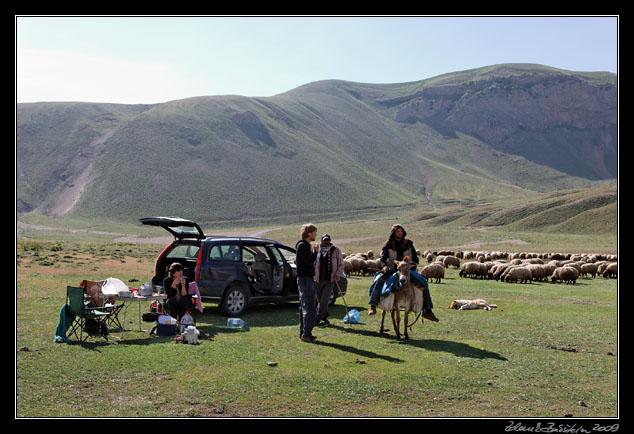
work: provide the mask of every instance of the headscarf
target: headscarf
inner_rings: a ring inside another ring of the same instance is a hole
[[[320,255],[325,257],[333,246],[330,235],[326,234],[325,234],[321,236],[322,243],[320,243]],[[323,245],[323,241],[326,241],[324,240],[328,240],[328,245],[326,246]]]
[[[387,244],[388,243],[395,251],[396,249],[395,231],[400,228],[403,232],[403,237],[400,243],[400,247],[406,244],[408,240],[406,238],[407,233],[401,224],[394,224],[392,227],[389,237]]]

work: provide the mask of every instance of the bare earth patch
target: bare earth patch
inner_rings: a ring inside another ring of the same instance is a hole
[[[526,245],[531,243],[518,239],[507,239],[503,240],[494,242],[482,242],[478,241],[464,245],[458,246],[458,248],[467,249],[480,249],[482,246],[487,245],[503,244]]]
[[[115,242],[137,243],[146,244],[169,244],[174,238],[170,236],[154,237],[143,237],[120,233],[88,230],[84,229],[71,229],[38,225],[18,221],[16,222],[18,237],[20,232],[26,230],[37,230],[66,231],[72,233],[77,233],[79,232],[100,235],[110,235],[114,237]],[[215,232],[213,235],[228,236],[255,237],[259,237],[278,228],[268,228],[249,231]]]

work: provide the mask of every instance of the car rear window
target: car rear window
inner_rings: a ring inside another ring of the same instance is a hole
[[[201,246],[195,245],[191,245],[181,244],[174,247],[167,255],[168,258],[184,258],[195,259],[198,257],[198,253]]]
[[[211,261],[223,260],[240,261],[241,258],[240,253],[240,246],[236,244],[218,244],[213,246],[210,250],[209,259]]]

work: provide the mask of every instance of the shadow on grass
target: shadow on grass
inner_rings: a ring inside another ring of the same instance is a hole
[[[507,359],[499,354],[458,342],[434,339],[419,339],[397,340],[395,336],[389,332],[383,333],[351,324],[342,326],[336,323],[336,319],[342,319],[346,314],[346,307],[337,303],[329,308],[331,323],[330,328],[336,329],[361,336],[391,340],[393,344],[406,345],[431,351],[451,353],[458,357],[466,357],[480,359],[493,359],[507,361]],[[250,306],[248,311],[243,318],[247,320],[246,332],[250,328],[265,327],[273,327],[299,325],[299,303],[285,303],[283,304]],[[204,312],[196,315],[197,327],[200,332],[199,340],[210,340],[219,333],[240,333],[246,330],[226,328],[226,318],[217,306],[205,306]],[[380,359],[401,364],[405,360],[348,345],[317,340],[315,344],[329,347],[365,358]],[[90,349],[98,351],[101,347],[114,342],[125,345],[146,345],[173,341],[174,337],[164,336],[153,336],[146,335],[146,337],[126,339],[109,339],[111,343],[103,341],[82,344]],[[368,309],[358,306],[347,306],[351,309],[356,309],[362,312]]]
[[[427,339],[417,340],[413,339],[405,340],[397,340],[395,336],[380,332],[353,328],[354,326],[347,327],[331,324],[330,328],[338,329],[348,333],[393,340],[394,344],[411,346],[431,351],[452,353],[457,357],[466,357],[480,359],[491,359],[507,361],[505,357],[493,352],[477,348],[467,344],[457,342],[434,339]],[[70,345],[80,345],[85,348],[96,351],[105,346],[110,345],[115,342],[120,345],[147,345],[159,343],[170,343],[175,336],[149,336],[144,338],[116,340],[92,342],[71,342]],[[348,345],[318,340],[313,344],[332,348],[357,355],[364,358],[378,359],[401,364],[404,360]],[[201,333],[200,339],[210,339],[218,332],[217,328],[204,326],[199,329]],[[240,330],[226,329],[222,333],[229,333],[240,332]]]
[[[465,357],[479,359],[491,359],[507,361],[506,358],[497,353],[474,347],[465,343],[435,339],[417,339],[399,340],[392,334],[359,328],[352,325],[343,326],[332,323],[327,327],[362,336],[387,339],[398,345],[406,345],[431,351],[451,353],[457,357]],[[103,339],[96,342],[71,342],[70,345],[80,345],[88,349],[99,352],[102,347],[116,343],[120,345],[146,345],[171,342],[176,336],[151,336],[129,339],[111,339],[107,342]],[[405,360],[348,345],[332,342],[317,340],[314,345],[324,346],[351,353],[363,358],[378,359],[390,362],[401,363]],[[219,333],[236,333],[243,332],[243,330],[200,324],[198,328],[201,334],[198,339],[209,340]]]
[[[405,361],[391,356],[386,355],[382,355],[371,351],[365,350],[348,345],[346,345],[330,342],[326,342],[318,340],[312,345],[317,345],[324,346],[336,349],[342,351],[352,353],[365,358],[379,359],[391,362],[401,363]]]
[[[354,326],[347,327],[331,324],[331,328],[339,329],[339,330],[364,336],[374,337],[392,340],[395,344],[407,345],[431,351],[444,352],[451,353],[458,357],[467,357],[481,359],[493,359],[507,361],[506,358],[496,353],[474,347],[464,343],[434,339],[428,339],[418,340],[414,339],[402,340],[398,340],[395,335],[360,329],[354,329]]]
[[[506,361],[509,360],[497,353],[474,347],[465,343],[433,339],[414,340],[410,339],[410,340],[399,341],[399,343],[416,347],[432,351],[444,352],[451,353],[458,357],[464,357],[480,359],[493,359]]]

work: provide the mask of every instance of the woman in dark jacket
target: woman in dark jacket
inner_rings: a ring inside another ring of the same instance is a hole
[[[381,257],[382,275],[373,289],[369,302],[371,307],[368,313],[372,315],[376,314],[376,306],[378,305],[381,291],[384,283],[396,270],[396,266],[395,261],[402,261],[404,257],[408,256],[413,263],[418,264],[419,260],[412,241],[406,238],[407,233],[403,227],[399,224],[395,224],[392,228],[387,243],[382,247]],[[438,321],[432,311],[433,305],[428,288],[423,289],[424,305],[423,318],[436,322]]]
[[[168,298],[165,305],[167,312],[172,316],[180,320],[191,307],[189,301],[188,292],[189,294],[189,283],[183,275],[183,266],[179,263],[174,263],[169,266],[168,275],[164,280],[163,285]]]

